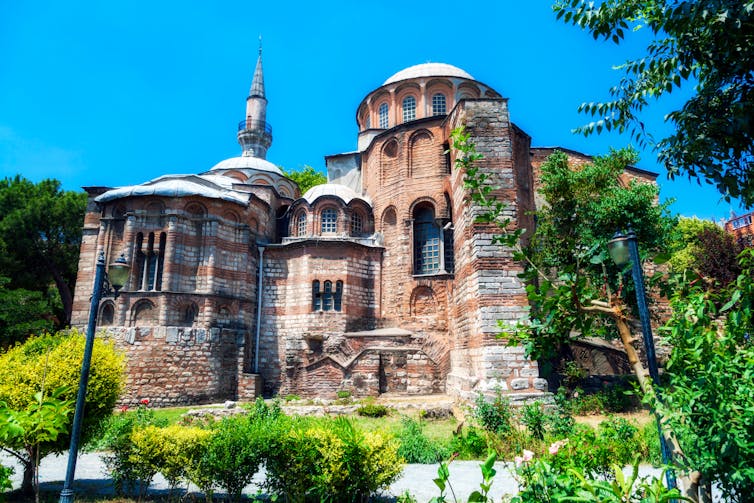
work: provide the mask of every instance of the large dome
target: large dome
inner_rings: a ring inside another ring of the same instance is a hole
[[[371,205],[371,202],[367,196],[361,196],[348,187],[340,184],[327,183],[312,187],[302,196],[309,204],[313,204],[318,198],[326,196],[331,196],[340,198],[347,205],[352,199],[361,199]]]
[[[403,80],[422,77],[442,76],[447,77],[459,77],[474,80],[474,78],[467,72],[455,66],[443,63],[425,63],[406,68],[396,73],[387,79],[382,85],[385,85]]]

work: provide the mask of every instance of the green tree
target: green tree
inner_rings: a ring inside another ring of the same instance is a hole
[[[676,229],[675,244],[670,245],[675,248],[670,258],[669,263],[673,272],[681,274],[685,273],[701,277],[708,289],[719,289],[725,287],[735,280],[741,271],[737,257],[743,249],[734,237],[713,222],[694,218],[680,218]]]
[[[529,263],[527,291],[531,305],[531,324],[519,333],[530,355],[538,360],[547,361],[557,356],[562,348],[574,335],[585,336],[615,337],[618,333],[612,318],[596,316],[590,309],[593,303],[618,302],[629,307],[634,304],[633,286],[631,282],[623,283],[621,271],[607,258],[607,243],[617,230],[625,230],[630,226],[640,239],[642,253],[649,255],[666,251],[666,238],[673,232],[675,220],[667,214],[667,204],[657,205],[658,187],[654,184],[637,181],[623,182],[620,177],[626,168],[638,161],[635,151],[625,149],[611,152],[608,156],[595,157],[593,163],[578,167],[570,166],[564,153],[556,152],[542,165],[541,192],[548,204],[537,212],[537,226],[529,247],[524,255]]]
[[[35,469],[36,448],[40,459],[53,452],[61,452],[67,448],[70,440],[69,433],[72,410],[65,409],[65,425],[61,428],[59,424],[60,412],[66,404],[75,402],[84,348],[84,336],[74,330],[67,333],[31,337],[24,343],[13,347],[0,356],[0,402],[4,404],[0,413],[0,422],[16,421],[28,435],[8,435],[4,440],[0,434],[0,448],[18,459],[24,468],[23,491],[31,492]],[[93,350],[91,371],[86,395],[84,423],[82,429],[85,437],[95,431],[98,423],[110,415],[123,387],[124,360],[122,355],[116,352],[113,345],[100,339],[96,339]],[[35,450],[30,452],[28,439],[34,440]],[[44,390],[57,390],[53,396]],[[45,420],[37,424],[34,418]],[[47,428],[51,423],[54,428]]]
[[[299,170],[283,171],[286,176],[298,184],[301,192],[303,194],[311,188],[311,187],[327,183],[327,176],[316,170],[312,166],[304,165],[302,169]]]
[[[61,190],[59,181],[46,179],[36,184],[18,175],[0,181],[0,275],[10,279],[8,290],[22,289],[40,292],[48,298],[49,307],[36,315],[36,319],[45,318],[50,310],[54,310],[60,327],[67,326],[70,321],[72,305],[72,293],[76,277],[83,222],[87,196],[83,193]],[[51,299],[47,296],[50,284],[55,284],[56,295]]]
[[[754,250],[748,248],[739,258],[741,274],[725,288],[717,292],[709,290],[701,283],[680,285],[672,299],[673,315],[662,331],[673,348],[664,373],[667,384],[663,389],[661,409],[664,417],[670,424],[686,455],[678,460],[688,469],[698,471],[706,482],[715,482],[722,489],[727,501],[739,502],[750,501],[754,490],[754,378],[754,256]]]
[[[23,340],[31,334],[48,332],[53,329],[53,314],[48,301],[41,292],[22,289],[9,290],[5,286],[11,281],[7,278],[0,277],[0,349],[6,347]]]
[[[660,160],[666,167],[671,178],[680,174],[703,179],[712,184],[726,197],[739,197],[749,207],[754,204],[754,72],[754,0],[687,1],[655,0],[607,0],[599,3],[580,0],[556,0],[553,7],[558,18],[589,31],[595,39],[610,40],[618,45],[637,30],[650,30],[652,35],[644,56],[619,65],[624,74],[619,83],[610,89],[611,101],[581,104],[579,110],[599,119],[576,130],[586,135],[604,130],[629,131],[638,141],[655,143]],[[640,115],[650,102],[683,86],[691,95],[681,108],[668,114],[666,119],[672,123],[674,133],[655,142],[645,128]]]

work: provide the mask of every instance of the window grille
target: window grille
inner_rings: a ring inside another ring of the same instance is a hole
[[[441,94],[435,94],[432,98],[432,116],[442,115],[446,115],[446,100],[445,95]]]
[[[440,271],[440,230],[434,222],[434,211],[430,208],[420,208],[415,211],[414,226],[414,274],[434,274]]]
[[[351,213],[351,235],[356,236],[361,235],[363,231],[363,220],[361,214],[357,212]]]
[[[416,116],[416,99],[412,96],[408,96],[402,101],[403,121],[404,122],[415,120]]]
[[[379,108],[379,127],[383,129],[387,129],[389,127],[388,112],[389,111],[387,103],[382,103]]]
[[[334,233],[337,231],[337,213],[335,209],[329,208],[323,211],[321,215],[321,234]]]

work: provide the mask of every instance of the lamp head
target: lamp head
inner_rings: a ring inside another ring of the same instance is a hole
[[[111,287],[117,292],[124,286],[128,279],[130,270],[130,266],[127,262],[123,254],[121,254],[120,257],[110,264],[108,273],[108,277]]]
[[[630,261],[630,255],[628,243],[629,237],[620,232],[616,232],[612,239],[608,243],[608,251],[614,263],[619,266],[622,266],[626,264]]]

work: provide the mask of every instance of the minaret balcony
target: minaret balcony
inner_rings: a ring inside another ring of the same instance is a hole
[[[251,119],[247,119],[242,121],[238,125],[238,131],[254,130],[259,131],[263,131],[267,134],[272,135],[272,128],[270,124],[264,121],[255,120]]]

